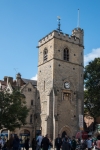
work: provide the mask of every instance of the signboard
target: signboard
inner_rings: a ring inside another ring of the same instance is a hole
[[[30,132],[29,134],[27,133],[20,133],[20,136],[30,136]]]
[[[79,126],[80,130],[83,130],[83,115],[79,115]]]

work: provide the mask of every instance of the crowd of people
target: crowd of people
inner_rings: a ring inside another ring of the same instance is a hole
[[[94,149],[100,150],[100,135],[98,136],[96,137],[98,138],[94,138],[90,136],[89,135],[87,139],[76,139],[75,136],[72,136],[72,138],[68,137],[70,136],[65,135],[65,137],[61,138],[59,133],[58,136],[55,140],[55,144],[54,142],[55,146],[53,146],[57,149],[55,150],[61,150],[59,149],[66,150],[94,150],[92,149],[96,150]],[[36,146],[32,149],[35,150],[50,150],[52,148],[53,144],[51,140],[51,139],[48,138],[48,135],[47,135],[44,137],[43,137],[40,135],[39,135],[36,140]]]
[[[9,140],[5,140],[3,137],[3,140],[0,136],[0,150],[21,150],[21,139],[18,139],[20,138],[16,135],[10,135],[10,136]],[[25,149],[28,150],[29,148],[29,139],[28,137],[25,141],[24,146]]]
[[[53,149],[53,144],[51,139],[48,137],[48,133],[45,137],[40,134],[35,138],[34,137],[32,141],[30,145],[30,139],[28,138],[26,138],[24,143],[23,147],[21,147],[20,140],[17,135],[12,136],[12,134],[9,139],[9,140],[5,141],[7,140],[3,139],[0,137],[0,150],[2,149],[3,150],[20,150],[25,148],[25,150],[29,150],[31,144],[32,150],[51,150],[52,147]],[[100,150],[100,137],[99,135],[96,140],[96,137],[95,139],[89,136],[88,139],[83,140],[81,139],[75,139],[75,136],[74,136],[71,138],[66,135],[64,136],[66,137],[61,138],[59,133],[58,136],[55,140],[54,146],[56,149],[57,150],[61,150],[59,149],[66,150],[87,150],[85,149],[90,150],[95,149]]]

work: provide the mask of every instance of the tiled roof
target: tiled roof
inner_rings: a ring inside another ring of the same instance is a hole
[[[22,80],[25,81],[23,82],[27,84],[27,83],[31,82],[33,86],[37,86],[37,81],[35,80],[26,79],[22,78]]]

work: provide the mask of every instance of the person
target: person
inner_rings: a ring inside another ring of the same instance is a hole
[[[85,150],[87,147],[86,140],[84,138],[83,141],[81,144],[81,146],[82,150]]]
[[[50,142],[49,144],[48,133],[43,139],[41,145],[43,150],[48,150],[49,146]]]
[[[91,150],[92,146],[92,142],[89,136],[88,139],[86,142],[86,143],[88,150]]]
[[[0,138],[0,149],[2,149],[3,145],[3,141],[1,137]]]
[[[70,145],[68,141],[68,138],[66,136],[62,144],[62,150],[70,150]]]
[[[36,148],[36,141],[34,137],[32,140],[32,150],[35,150]]]
[[[53,146],[52,141],[49,137],[49,146],[48,150],[51,150],[52,146]]]
[[[80,144],[78,139],[76,139],[76,150],[78,150],[80,148]]]
[[[61,150],[60,149],[62,145],[62,140],[60,136],[60,134],[58,134],[58,136],[55,140],[55,146],[57,150]]]
[[[7,150],[7,142],[4,142],[2,149],[3,150]]]
[[[41,144],[43,137],[41,135],[41,133],[40,133],[36,140],[37,145],[36,146],[36,150],[40,150],[41,148]]]
[[[24,146],[26,150],[29,150],[29,139],[28,137],[25,141],[25,145]]]
[[[19,150],[21,150],[22,143],[22,139],[20,137],[19,142]]]
[[[71,149],[74,150],[76,149],[76,143],[75,136],[72,137],[71,145]]]
[[[71,147],[71,139],[68,135],[67,139],[68,137],[68,141]]]
[[[96,144],[96,148],[99,150],[100,150],[100,134],[97,138]]]
[[[17,135],[14,135],[13,144],[13,150],[18,150],[19,149],[19,145],[20,143],[19,139]]]
[[[11,133],[9,140],[7,140],[7,144],[6,142],[7,148],[9,150],[11,150],[13,146],[13,142],[14,138],[12,134]]]

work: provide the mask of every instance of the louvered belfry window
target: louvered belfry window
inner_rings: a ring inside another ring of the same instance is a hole
[[[66,47],[64,50],[63,57],[64,60],[69,61],[69,51]]]
[[[44,51],[44,62],[47,61],[48,57],[48,50],[46,48]]]

